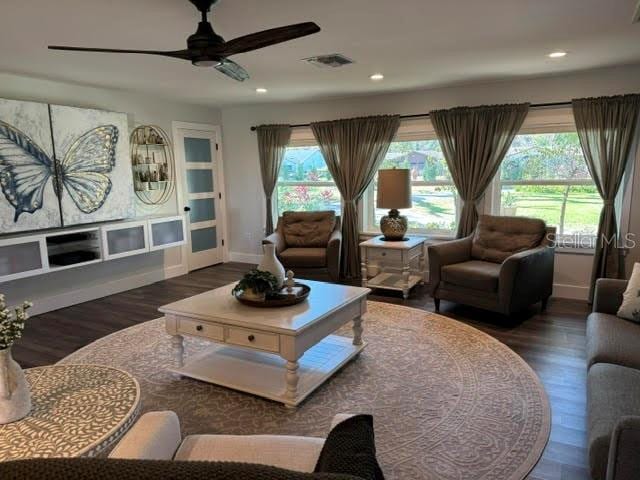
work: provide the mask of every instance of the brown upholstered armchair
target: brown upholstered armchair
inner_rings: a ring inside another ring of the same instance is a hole
[[[542,220],[522,217],[504,217],[484,215],[480,217],[475,232],[468,237],[435,245],[428,247],[430,284],[431,293],[434,299],[436,311],[439,311],[440,300],[444,299],[509,315],[541,300],[543,311],[552,293],[555,245],[555,228],[546,226]]]
[[[340,217],[335,215],[334,211],[298,212],[287,211],[279,218],[275,232],[263,240],[263,244],[274,244],[276,248],[276,254],[285,268],[326,268],[332,281],[339,280],[342,235]]]

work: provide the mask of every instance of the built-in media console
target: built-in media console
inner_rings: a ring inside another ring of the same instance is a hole
[[[18,279],[144,253],[186,244],[186,231],[184,216],[172,216],[170,217],[157,217],[131,221],[123,221],[68,230],[53,231],[25,236],[14,236],[0,239],[0,283]]]

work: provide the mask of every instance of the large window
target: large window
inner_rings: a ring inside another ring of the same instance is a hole
[[[398,141],[392,143],[384,161],[380,168],[411,168],[412,186],[412,208],[400,211],[408,217],[410,232],[446,235],[453,235],[457,226],[459,200],[438,140],[419,140],[417,141]],[[387,214],[387,210],[379,209],[375,206],[377,183],[377,176],[367,198],[367,230],[377,231],[381,217]]]
[[[576,132],[542,133],[517,135],[501,166],[499,177],[498,202],[501,215],[514,215],[541,218],[549,225],[556,226],[558,233],[564,241],[571,240],[580,245],[588,244],[589,237],[596,235],[602,202],[588,171]]]
[[[304,147],[291,147],[287,148],[280,171],[277,186],[277,210],[279,216],[285,211],[304,211],[333,210],[340,215],[341,207],[341,198],[338,190],[329,172],[318,146],[306,146]]]

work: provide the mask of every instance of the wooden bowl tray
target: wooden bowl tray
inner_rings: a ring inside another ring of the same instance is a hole
[[[234,296],[238,301],[245,305],[260,308],[274,308],[290,306],[298,304],[306,300],[310,293],[311,289],[310,287],[304,284],[296,282],[293,288],[295,289],[294,293],[287,293],[287,287],[283,287],[280,291],[269,295],[262,301],[252,300],[244,298],[241,293],[235,293]]]

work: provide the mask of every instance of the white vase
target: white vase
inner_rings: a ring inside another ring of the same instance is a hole
[[[26,416],[31,411],[31,398],[29,388],[24,373],[19,365],[12,357],[10,348],[0,350],[0,424],[7,424],[18,420]]]
[[[275,276],[278,282],[278,289],[283,288],[285,277],[285,269],[276,256],[275,249],[275,245],[271,244],[263,244],[263,250],[264,254],[261,262],[257,270],[269,272]]]

